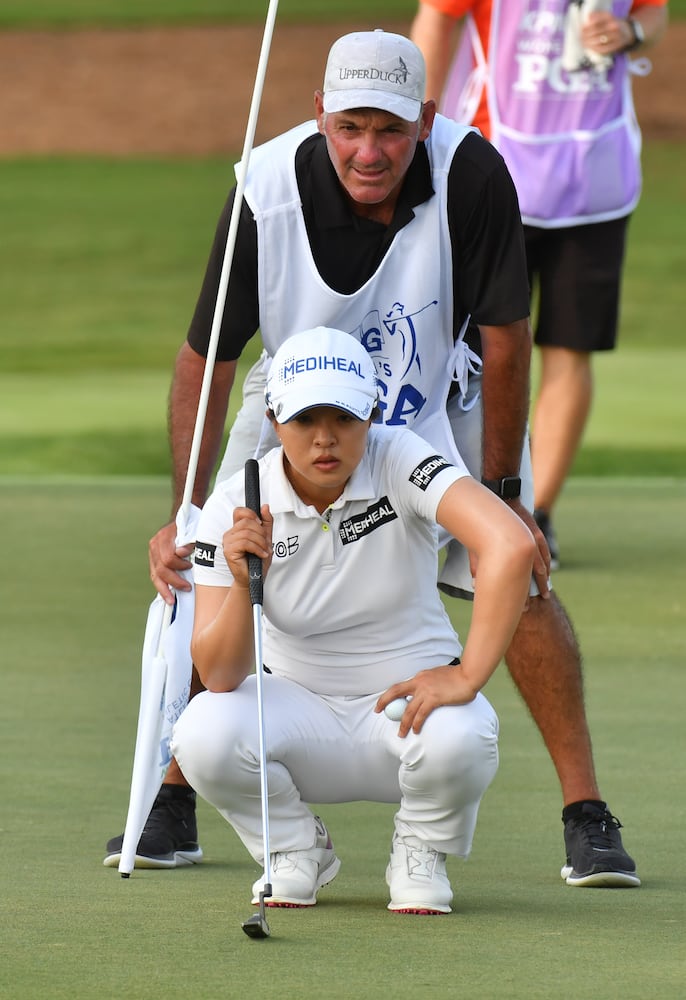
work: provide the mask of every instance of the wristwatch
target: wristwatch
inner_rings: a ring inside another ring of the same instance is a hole
[[[512,476],[507,476],[502,478],[494,480],[484,479],[481,480],[482,484],[501,498],[506,500],[519,498],[521,491],[521,478]]]
[[[627,22],[633,34],[633,41],[623,50],[626,52],[633,51],[645,42],[645,33],[642,24],[636,18],[628,17]]]

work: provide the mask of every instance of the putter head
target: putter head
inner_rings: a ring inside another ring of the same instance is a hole
[[[266,883],[259,895],[259,912],[255,913],[246,921],[241,924],[242,928],[248,937],[257,938],[266,938],[270,936],[270,930],[266,920],[265,911],[265,897],[270,897],[272,894],[272,887],[270,883]]]
[[[242,923],[242,928],[246,935],[252,938],[259,939],[263,939],[270,936],[270,931],[266,919],[259,913],[255,913],[249,919]]]

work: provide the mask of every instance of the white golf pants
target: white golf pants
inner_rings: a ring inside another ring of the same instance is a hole
[[[441,707],[430,714],[420,733],[398,738],[398,723],[373,712],[377,694],[356,698],[318,695],[288,679],[264,675],[264,718],[266,739],[271,853],[308,849],[314,845],[316,834],[313,816],[306,803],[336,803],[365,800],[400,804],[394,823],[400,836],[416,836],[439,852],[466,857],[471,847],[479,804],[498,767],[498,721],[494,709],[481,693],[469,705]],[[190,785],[226,818],[256,861],[263,863],[259,744],[256,681],[251,675],[232,693],[202,693],[193,698],[173,729],[172,751]]]

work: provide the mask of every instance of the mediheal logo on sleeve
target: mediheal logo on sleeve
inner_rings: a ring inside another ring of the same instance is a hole
[[[452,465],[446,459],[439,455],[434,455],[425,460],[422,465],[415,468],[409,477],[409,481],[423,491],[426,491],[432,481],[441,470]]]
[[[215,564],[215,559],[216,545],[197,541],[195,546],[194,561],[196,565],[213,568]]]

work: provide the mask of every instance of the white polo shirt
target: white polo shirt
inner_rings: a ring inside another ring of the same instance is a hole
[[[451,464],[412,431],[373,425],[365,454],[339,499],[322,515],[299,499],[283,471],[282,449],[277,447],[260,460],[261,503],[268,503],[274,520],[273,559],[264,583],[264,663],[273,673],[290,678],[320,694],[359,696],[377,692],[424,669],[448,663],[462,651],[436,587],[438,547],[435,517],[438,504],[451,484],[469,474],[465,466]],[[245,506],[244,476],[242,471],[217,486],[201,512],[195,553],[194,580],[200,585],[230,587],[234,580],[223,555],[222,535],[232,526],[234,507]]]

